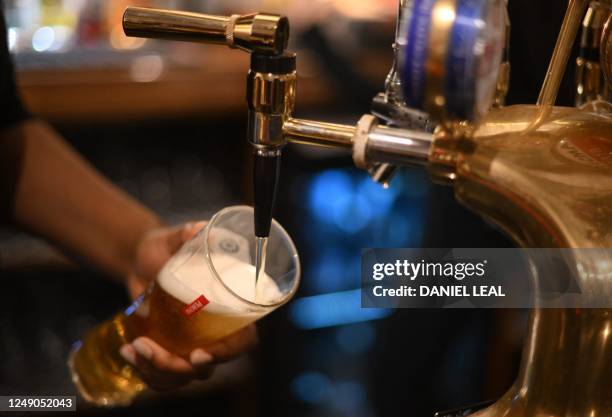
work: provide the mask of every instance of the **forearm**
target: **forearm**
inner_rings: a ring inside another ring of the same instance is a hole
[[[22,124],[13,130],[12,134],[20,135],[23,142],[22,168],[15,192],[13,208],[13,219],[19,225],[50,240],[71,253],[85,259],[114,276],[126,277],[132,267],[137,246],[144,233],[160,225],[160,221],[153,213],[106,180],[59,137],[52,128],[40,121],[33,120]]]

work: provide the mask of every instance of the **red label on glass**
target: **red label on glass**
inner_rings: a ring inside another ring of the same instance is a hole
[[[192,302],[184,307],[182,310],[182,312],[185,316],[190,317],[199,311],[206,306],[209,302],[210,301],[203,296],[205,295],[200,295],[197,299]]]

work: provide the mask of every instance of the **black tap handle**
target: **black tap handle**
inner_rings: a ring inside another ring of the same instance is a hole
[[[255,226],[255,235],[258,237],[268,237],[270,232],[272,217],[272,213],[275,202],[280,170],[281,154],[281,150],[269,150],[255,149],[254,174],[254,188],[255,202],[254,206]]]

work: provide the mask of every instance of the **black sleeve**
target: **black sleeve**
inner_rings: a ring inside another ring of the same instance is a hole
[[[19,96],[15,80],[14,70],[9,53],[6,24],[2,10],[2,5],[0,1],[0,224],[8,222],[11,218],[14,195],[17,183],[21,172],[24,152],[24,143],[19,132],[13,131],[9,128],[23,121],[30,117]]]

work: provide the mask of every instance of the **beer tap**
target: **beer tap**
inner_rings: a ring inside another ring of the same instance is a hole
[[[285,51],[289,36],[289,23],[286,17],[272,14],[256,13],[242,15],[218,16],[187,12],[136,7],[129,7],[123,15],[123,25],[126,35],[133,36],[225,45],[251,53],[251,64],[247,79],[247,99],[249,111],[247,137],[254,150],[254,229],[257,241],[256,250],[256,277],[264,269],[267,238],[270,232],[273,208],[279,176],[281,149],[286,143],[282,130],[283,123],[291,113],[295,101],[296,65],[296,55]]]
[[[129,36],[218,44],[240,49],[251,53],[251,63],[247,78],[246,93],[248,108],[248,126],[247,137],[254,150],[255,234],[259,241],[256,258],[265,253],[265,239],[269,233],[280,168],[281,150],[289,141],[318,146],[344,147],[352,150],[356,166],[369,170],[382,184],[388,181],[392,165],[423,164],[427,162],[433,137],[428,131],[403,129],[379,125],[378,119],[371,115],[364,115],[356,126],[344,125],[297,119],[292,117],[295,104],[297,79],[296,64],[296,54],[285,50],[288,44],[289,26],[287,17],[272,14],[256,13],[243,15],[217,16],[188,12],[137,7],[128,7],[124,13],[123,22],[124,32]]]

